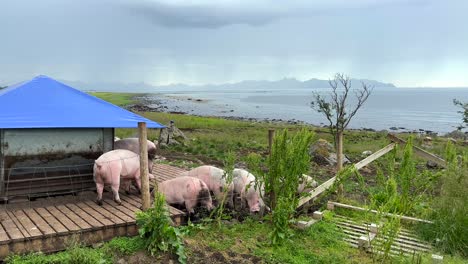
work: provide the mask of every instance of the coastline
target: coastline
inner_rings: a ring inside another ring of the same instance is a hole
[[[214,100],[210,100],[194,97],[196,96],[177,96],[160,93],[154,94],[145,93],[133,97],[134,102],[136,103],[126,106],[127,109],[142,112],[162,112],[174,114],[182,114],[203,117],[211,117],[250,122],[295,125],[308,125],[319,128],[328,128],[328,125],[323,123],[317,124],[295,119],[267,118],[245,115],[231,115],[237,110],[233,109],[230,109],[227,104],[223,106],[227,109],[218,113],[220,114],[209,114],[199,111],[201,105],[208,106],[212,106],[216,103]],[[442,133],[422,128],[412,130],[401,127],[392,126],[387,129],[378,129],[370,127],[348,128],[345,130],[354,131],[383,132],[402,133],[432,136],[446,136],[453,132]],[[158,99],[154,97],[158,95]],[[468,132],[464,132],[466,136]]]

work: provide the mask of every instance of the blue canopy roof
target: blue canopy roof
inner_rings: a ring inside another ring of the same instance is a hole
[[[163,128],[164,126],[156,122],[150,120],[86,93],[71,87],[46,76],[40,75],[28,81],[23,82],[7,88],[0,90],[0,128],[136,128],[138,122],[146,122],[148,128]]]

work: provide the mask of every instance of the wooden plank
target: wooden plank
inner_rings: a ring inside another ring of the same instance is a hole
[[[31,208],[27,208],[22,210],[24,211],[24,212],[32,221],[39,229],[43,234],[47,236],[48,235],[54,234],[56,233],[54,229],[34,210]]]
[[[31,236],[26,228],[22,225],[17,217],[13,212],[14,211],[6,211],[6,214],[10,216],[11,220],[13,221],[16,226],[20,231],[25,238],[29,238]]]
[[[123,210],[125,213],[129,214],[133,217],[135,217],[135,213],[138,211],[141,211],[140,207],[141,205],[141,203],[137,202],[134,200],[129,197],[131,196],[121,196],[121,200],[123,200],[124,201],[123,206],[124,207]]]
[[[0,225],[0,244],[3,244],[5,242],[10,240],[10,239],[7,233],[1,224]]]
[[[140,209],[141,205],[141,201],[138,197],[131,195],[126,195],[122,196],[127,202],[133,206],[133,209],[131,210],[142,210]]]
[[[56,208],[65,215],[84,231],[91,229],[91,225],[90,225],[79,216],[70,210],[70,209],[63,205],[57,205]]]
[[[435,155],[420,148],[416,146],[413,146],[413,149],[414,153],[421,157],[431,161],[435,163],[444,168],[446,168],[447,165],[445,160]],[[401,145],[406,145],[407,142],[393,134],[389,134],[387,136],[390,140],[397,143]]]
[[[360,161],[354,165],[356,169],[360,169],[367,165],[373,161],[384,155],[394,149],[396,145],[396,143],[392,143],[377,151],[371,155]]]
[[[38,228],[29,218],[22,210],[16,210],[18,211],[14,211],[13,213],[20,222],[24,228],[28,231],[30,237],[37,237],[42,235],[42,233]]]
[[[176,208],[169,205],[168,204],[169,211],[172,217],[173,216],[185,216],[186,214],[182,211]]]
[[[357,232],[365,233],[369,232],[369,230],[365,228],[367,227],[362,226],[354,225],[348,223],[342,222],[335,222],[336,225],[339,225],[356,231]]]
[[[10,238],[13,239],[24,239],[24,237],[23,235],[6,211],[4,211],[0,213],[0,218],[2,219],[1,223],[4,229],[7,233]]]
[[[407,245],[402,246],[402,244],[398,243],[393,243],[391,246],[391,248],[397,250],[397,251],[401,251],[409,253],[418,252],[428,252],[429,250],[416,247],[414,247]],[[378,237],[375,241],[376,245],[380,245],[382,242],[387,241],[387,238]]]
[[[70,231],[77,231],[81,229],[78,225],[77,225],[66,215],[62,213],[59,209],[54,206],[49,206],[47,207],[46,207],[48,211],[58,219],[62,225],[63,225]]]
[[[68,232],[68,229],[66,228],[52,215],[50,213],[47,209],[43,208],[36,208],[34,209],[54,230],[58,233],[64,233]]]
[[[333,177],[317,187],[309,193],[311,195],[304,197],[303,197],[299,200],[297,209],[298,208],[300,207],[312,199],[316,197],[328,189],[332,186],[336,179],[336,176]]]
[[[130,210],[125,206],[127,202],[125,200],[121,195],[121,200],[123,205],[116,206],[114,202],[110,202],[107,200],[103,200],[103,207],[125,221],[127,223],[133,223],[135,219],[135,216],[132,210]]]
[[[338,207],[355,210],[359,211],[363,211],[370,212],[377,214],[378,212],[375,210],[370,210],[363,208],[345,204],[329,201],[328,203]],[[412,217],[404,216],[388,213],[383,213],[384,216],[388,216],[399,217],[404,220],[412,221],[421,222],[432,224],[433,222],[428,220],[420,219]]]
[[[103,224],[98,221],[90,215],[78,207],[74,204],[66,204],[65,206],[67,207],[74,212],[81,218],[85,221],[92,227],[95,229],[99,229],[99,228],[103,227]]]
[[[123,196],[120,196],[120,200],[122,201],[122,207],[121,205],[118,209],[123,213],[130,217],[133,220],[135,220],[135,212],[141,210],[137,208],[130,204],[125,200]]]
[[[131,195],[125,195],[124,197],[128,199],[127,201],[135,207],[133,210],[140,211],[140,209],[139,209],[141,204],[139,199],[138,198],[138,197]],[[184,216],[185,214],[184,212],[178,209],[168,205],[168,209],[171,216]]]
[[[82,202],[78,203],[75,204],[75,205],[87,213],[92,217],[101,223],[105,226],[111,226],[115,225],[114,222],[111,221],[104,216],[99,211],[92,208],[86,204]]]
[[[105,218],[111,221],[115,224],[117,225],[121,225],[127,223],[123,219],[115,215],[105,207],[103,206],[98,206],[95,202],[89,201],[85,201],[86,204],[95,210],[100,212]]]

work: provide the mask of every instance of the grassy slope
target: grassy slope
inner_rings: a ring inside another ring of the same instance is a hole
[[[102,92],[90,92],[91,95],[95,96],[119,106],[122,106],[134,103],[135,102],[133,98],[139,94],[131,93],[122,93]]]

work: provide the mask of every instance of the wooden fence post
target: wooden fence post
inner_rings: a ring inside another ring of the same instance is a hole
[[[142,206],[142,211],[149,209],[150,205],[149,179],[148,160],[147,140],[147,136],[146,123],[144,122],[138,122],[139,137],[140,159],[140,170],[141,184]]]
[[[275,134],[275,130],[273,129],[269,129],[268,132],[268,137],[269,151],[268,151],[271,156],[271,152],[273,143],[274,136]]]

